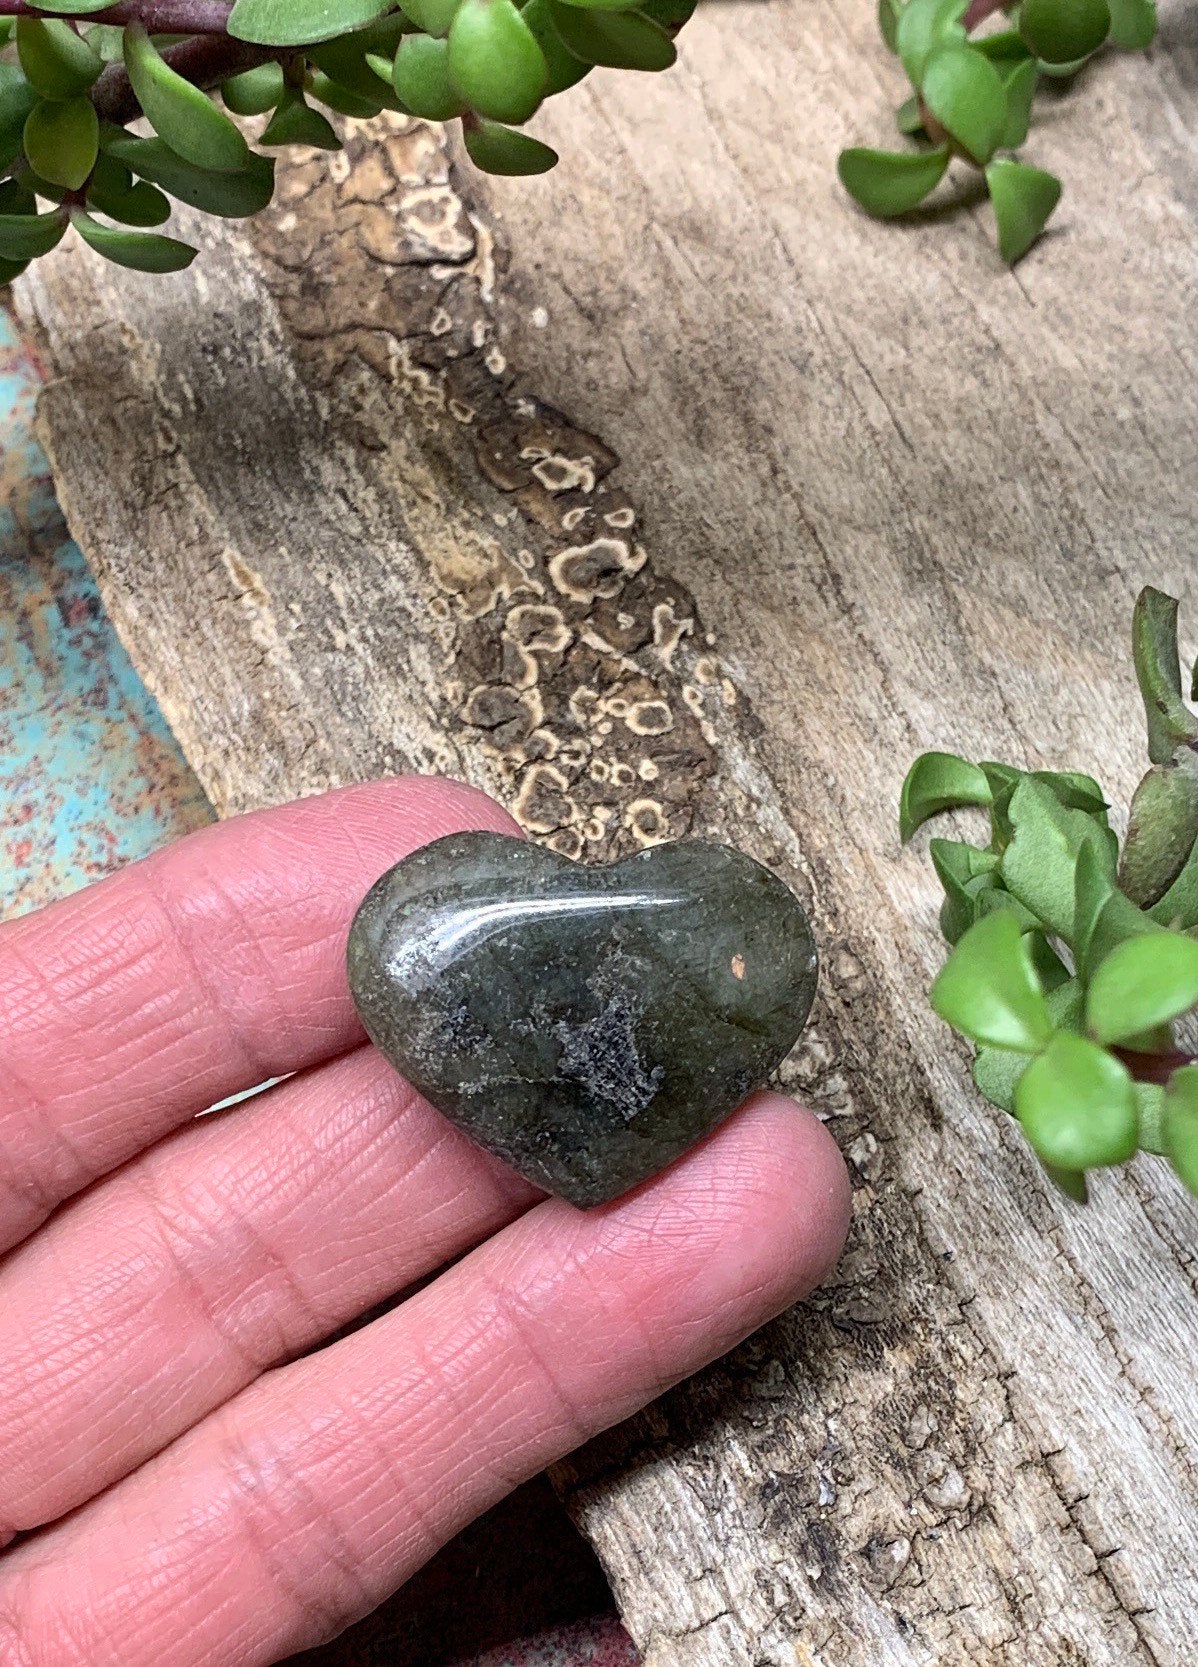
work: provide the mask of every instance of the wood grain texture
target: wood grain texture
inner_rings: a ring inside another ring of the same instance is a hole
[[[864,221],[839,194],[832,167],[840,143],[885,141],[898,76],[877,45],[866,2],[711,6],[686,32],[680,69],[654,82],[597,74],[539,122],[566,160],[545,182],[483,183],[453,165],[437,132],[399,122],[357,136],[344,162],[293,167],[273,213],[250,227],[204,228],[205,256],[185,279],[141,281],[65,251],[24,279],[20,297],[54,368],[42,415],[66,510],[131,651],[223,814],[395,768],[447,770],[488,786],[557,849],[600,857],[692,830],[733,839],[786,874],[811,900],[825,953],[824,995],[786,1079],[827,1117],[856,1173],[855,1234],[832,1285],[714,1369],[560,1469],[558,1483],[602,1559],[648,1667],[1185,1667],[1198,1658],[1198,1403],[1194,1389],[1198,1210],[1154,1163],[1100,1178],[1088,1213],[1049,1195],[1010,1124],[981,1102],[923,995],[941,955],[928,862],[897,847],[894,805],[909,758],[928,744],[1038,765],[1091,767],[1124,800],[1141,769],[1141,727],[1126,649],[1132,597],[1149,580],[1198,608],[1194,298],[1198,285],[1198,63],[1192,14],[1170,12],[1150,58],[1111,58],[1087,73],[1083,97],[1050,103],[1030,155],[1067,179],[1059,227],[1014,275],[999,267],[982,208],[897,229]]]

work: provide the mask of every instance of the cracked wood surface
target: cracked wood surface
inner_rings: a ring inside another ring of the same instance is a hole
[[[1088,1213],[1048,1194],[1009,1123],[982,1103],[923,995],[941,954],[927,857],[897,850],[894,804],[906,763],[928,744],[1041,765],[1092,767],[1123,800],[1141,770],[1140,722],[1125,645],[1132,597],[1150,579],[1195,608],[1196,62],[1192,16],[1169,12],[1151,57],[1104,61],[1074,102],[1050,102],[1033,156],[1067,178],[1059,228],[1014,276],[998,267],[980,211],[895,230],[863,221],[839,195],[832,168],[840,142],[884,142],[898,79],[855,4],[713,6],[686,31],[680,69],[652,84],[598,74],[541,120],[566,160],[546,181],[484,184],[451,166],[437,132],[398,123],[355,138],[346,160],[290,168],[272,215],[247,227],[203,226],[204,256],[184,279],[142,281],[65,250],[37,267],[20,292],[54,370],[42,414],[64,505],[131,651],[222,814],[392,769],[450,770],[491,788],[556,849],[602,857],[691,830],[731,838],[784,873],[810,899],[824,950],[824,993],[786,1079],[830,1120],[855,1174],[855,1231],[826,1291],[558,1471],[559,1489],[599,1552],[648,1667],[1179,1667],[1198,1659],[1194,1206],[1154,1163],[1099,1179]]]

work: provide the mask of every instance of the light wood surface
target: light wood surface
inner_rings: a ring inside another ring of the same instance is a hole
[[[984,207],[898,229],[865,221],[839,193],[833,163],[842,142],[885,142],[900,80],[875,38],[870,5],[771,1],[706,7],[683,36],[681,67],[658,80],[597,74],[539,121],[565,161],[543,182],[483,182],[450,160],[438,132],[400,122],[360,133],[344,161],[292,167],[272,214],[249,227],[204,225],[205,254],[185,278],[140,280],[68,251],[38,265],[20,293],[53,370],[42,413],[64,504],[120,630],[221,814],[395,769],[448,770],[496,791],[536,836],[596,858],[692,830],[732,839],[784,872],[811,899],[824,951],[824,995],[786,1079],[828,1118],[856,1175],[854,1237],[830,1288],[558,1473],[650,1667],[1189,1667],[1198,1656],[1197,1208],[1155,1163],[1101,1178],[1085,1213],[1050,1195],[1011,1126],[972,1092],[965,1057],[925,1006],[940,951],[927,855],[898,850],[894,808],[906,764],[929,744],[1035,765],[1090,767],[1123,799],[1142,769],[1141,725],[1126,646],[1131,602],[1144,581],[1181,595],[1198,629],[1197,102],[1193,12],[1169,10],[1152,54],[1103,60],[1070,100],[1052,101],[1027,153],[1066,179],[1057,228],[1013,275],[998,264]]]

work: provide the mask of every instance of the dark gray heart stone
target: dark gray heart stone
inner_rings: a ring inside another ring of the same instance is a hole
[[[473,1138],[544,1189],[585,1207],[615,1197],[675,1159],[767,1079],[798,1037],[814,997],[818,960],[802,906],[779,878],[735,849],[694,840],[654,847],[607,867],[580,865],[534,844],[491,833],[460,833],[437,840],[401,861],[372,887],[354,919],[348,946],[349,984],[367,1033],[396,1069]]]

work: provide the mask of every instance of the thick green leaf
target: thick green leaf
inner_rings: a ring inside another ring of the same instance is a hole
[[[1000,145],[1004,149],[1017,149],[1025,143],[1028,134],[1032,105],[1039,77],[1038,63],[1030,57],[1015,64],[1002,78],[1006,104],[1005,120]]]
[[[1162,925],[1180,930],[1190,930],[1198,926],[1198,846],[1196,846],[1178,878],[1161,899],[1153,905],[1150,911],[1151,918]]]
[[[0,214],[0,258],[16,262],[25,262],[45,254],[55,247],[65,232],[67,221],[62,211],[54,210],[44,214]]]
[[[414,32],[415,27],[401,11],[381,19],[375,24],[319,45],[307,54],[309,61],[339,87],[371,102],[380,101],[387,107],[399,109],[399,103],[391,87],[391,65],[405,34]],[[376,73],[368,60],[373,57],[387,59],[387,69],[382,78],[388,85],[380,87]]]
[[[267,46],[295,46],[322,42],[368,23],[390,9],[391,0],[236,0],[227,24],[229,34],[238,39]]]
[[[1059,801],[1065,808],[1082,810],[1099,820],[1103,827],[1108,826],[1107,815],[1109,805],[1101,787],[1094,778],[1081,772],[1039,770],[1031,772],[1032,778],[1050,787]]]
[[[913,94],[898,107],[895,118],[897,130],[907,137],[925,136],[924,119],[918,96]]]
[[[528,0],[520,14],[535,39],[546,61],[548,78],[546,89],[546,97],[558,93],[577,83],[589,73],[592,66],[577,58],[565,45],[553,24],[547,0]]]
[[[101,154],[86,193],[89,206],[110,218],[127,225],[149,227],[160,225],[171,215],[170,200],[155,186],[144,180],[134,183],[130,170],[110,156]]]
[[[84,92],[93,84],[103,69],[103,61],[97,52],[64,21],[23,16],[17,21],[16,40],[21,68],[33,88],[44,97],[59,100],[71,99]]]
[[[897,53],[898,49],[897,35],[899,21],[903,8],[903,0],[877,0],[877,20],[880,33],[887,48],[893,53]]]
[[[1003,74],[1009,68],[1034,57],[1018,32],[1014,30],[1002,30],[973,40],[971,44],[994,62]]]
[[[92,14],[106,8],[110,0],[45,0],[44,6],[37,8],[63,15],[80,16]]]
[[[141,24],[130,24],[125,31],[125,65],[133,90],[148,121],[161,138],[183,159],[206,171],[238,173],[247,165],[248,151],[244,138],[230,119],[207,96],[168,65]]]
[[[668,69],[676,61],[676,50],[669,34],[651,19],[637,11],[614,13],[587,11],[559,0],[547,0],[549,14],[556,30],[569,51],[586,64],[651,72]]]
[[[13,179],[7,179],[0,183],[0,215],[37,214],[37,197],[27,183]]]
[[[556,164],[559,156],[553,149],[529,135],[478,117],[475,122],[465,124],[464,136],[467,151],[475,165],[485,172],[498,175],[530,175],[544,173]]]
[[[1132,1079],[1124,1066],[1104,1049],[1085,1038],[1061,1030],[1025,1071],[1014,1088],[1015,1112],[1036,1154],[1047,1164],[1071,1172],[1120,1163],[1134,1155],[1138,1139],[1138,1107]]]
[[[1090,843],[1095,858],[1113,881],[1117,846],[1113,835],[1085,812],[1064,807],[1049,786],[1028,776],[1018,783],[1010,799],[1009,817],[1013,835],[1002,856],[1002,876],[1005,886],[1052,934],[1068,941],[1074,929],[1076,898],[1076,865],[1083,845]]]
[[[450,80],[468,106],[482,116],[506,124],[521,125],[535,113],[547,91],[548,69],[542,50],[513,0],[461,0],[448,34],[448,68]]]
[[[413,23],[422,31],[436,37],[442,37],[448,34],[459,0],[402,0],[402,9]]]
[[[1184,750],[1177,766],[1154,765],[1140,782],[1130,806],[1128,829],[1122,850],[1119,876],[1122,889],[1141,907],[1148,908],[1159,901],[1182,873],[1198,841],[1198,758]]]
[[[358,120],[371,119],[379,115],[384,107],[383,98],[365,97],[332,80],[322,72],[316,71],[308,77],[308,91],[313,98],[341,114]]]
[[[0,62],[0,167],[7,168],[22,153],[24,128],[29,115],[38,102],[38,96],[19,67],[15,64]]]
[[[930,112],[974,160],[980,164],[987,162],[1002,139],[1007,115],[1007,98],[998,71],[988,58],[968,45],[950,45],[933,51],[927,60],[921,84],[921,95]]]
[[[853,148],[841,152],[838,162],[838,173],[844,188],[862,208],[876,217],[889,218],[908,212],[918,206],[935,188],[947,168],[950,154],[948,145],[931,150],[909,153],[896,153],[866,148]]]
[[[1000,159],[990,163],[986,170],[986,178],[997,222],[1000,255],[1007,264],[1012,265],[1022,258],[1040,235],[1059,201],[1061,193],[1060,181],[1045,171],[1006,159]]]
[[[945,892],[945,898],[940,915],[941,928],[949,944],[955,944],[979,916],[977,904],[977,887],[993,883],[999,859],[991,853],[980,850],[966,843],[934,838],[929,843],[929,854]]]
[[[637,9],[672,35],[676,34],[692,17],[697,5],[697,0],[643,0]]]
[[[13,261],[0,258],[0,288],[9,285],[27,269],[29,262],[25,261]]]
[[[896,46],[904,67],[913,85],[921,86],[925,65],[933,52],[946,45],[963,43],[966,32],[961,21],[968,6],[968,0],[910,0],[901,10],[896,29]]]
[[[42,100],[30,114],[25,127],[24,146],[29,163],[38,175],[53,184],[77,191],[88,179],[97,158],[99,141],[99,122],[92,100],[86,94],[61,102]]]
[[[1002,1109],[1013,1114],[1015,1088],[1029,1062],[1029,1055],[1005,1049],[983,1046],[978,1049],[973,1068],[974,1083],[986,1097]],[[1054,1030],[1080,1031],[1083,1019],[1084,992],[1079,980],[1072,978],[1048,992],[1046,1002]]]
[[[186,162],[160,139],[140,138],[120,130],[110,130],[102,135],[102,145],[105,152],[126,165],[136,174],[153,182],[174,197],[205,212],[228,218],[241,218],[255,215],[269,204],[274,190],[274,161],[265,157],[250,153],[245,169],[237,173],[214,173],[197,168]]]
[[[1165,1135],[1165,1089],[1161,1084],[1135,1082],[1134,1087],[1137,1103],[1140,1148],[1160,1156],[1166,1153]]]
[[[448,65],[448,41],[416,33],[405,38],[395,58],[393,69],[394,92],[410,112],[427,120],[444,121],[463,114],[468,107],[450,80]]]
[[[1071,65],[1096,51],[1105,41],[1111,26],[1111,15],[1107,0],[1023,0],[1019,16],[1020,33],[1031,50],[1046,64],[1062,66]]]
[[[1133,652],[1137,678],[1145,708],[1150,760],[1157,765],[1170,763],[1176,746],[1198,742],[1198,719],[1183,702],[1178,641],[1178,603],[1174,598],[1149,586],[1139,593],[1133,614]]]
[[[191,264],[197,252],[193,247],[174,239],[153,233],[108,227],[80,210],[71,215],[72,223],[89,246],[113,263],[140,271],[161,274],[181,271]]]
[[[1141,50],[1150,45],[1155,36],[1157,24],[1157,14],[1155,0],[1108,0],[1111,17],[1110,39],[1118,46],[1127,50]]]
[[[1165,1151],[1175,1171],[1190,1191],[1198,1196],[1198,1066],[1190,1066],[1173,1073],[1166,1090],[1163,1119]]]
[[[1015,918],[1004,909],[986,915],[962,937],[932,986],[930,997],[932,1007],[947,1023],[979,1043],[1028,1053],[1037,1051],[1050,1037],[1052,1026],[1044,995],[1034,970],[1030,952]]]
[[[234,113],[243,117],[257,116],[275,108],[282,98],[285,90],[284,74],[280,64],[273,62],[254,67],[228,79],[221,85],[221,95],[226,107]]]
[[[1083,1205],[1088,1204],[1089,1196],[1085,1172],[1068,1170],[1041,1160],[1045,1173],[1054,1186],[1073,1202]]]
[[[1086,1018],[1089,1030],[1098,1041],[1108,1044],[1123,1043],[1170,1022],[1198,1005],[1198,940],[1165,931],[1121,942],[1096,968],[1091,978],[1087,998]]]
[[[326,117],[308,105],[299,89],[287,88],[271,120],[262,134],[259,142],[266,147],[302,145],[333,151],[341,149],[341,141]]]

